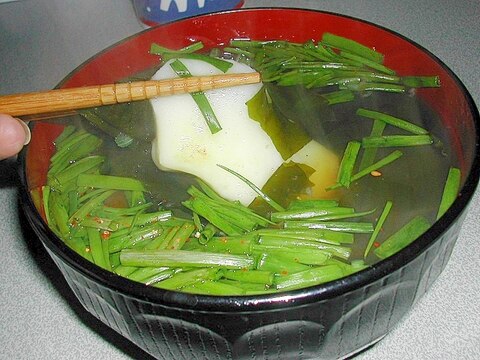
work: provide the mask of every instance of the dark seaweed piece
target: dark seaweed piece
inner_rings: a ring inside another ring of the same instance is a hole
[[[81,110],[78,112],[95,126],[99,128],[115,139],[122,133],[133,139],[139,141],[152,141],[155,136],[155,129],[153,109],[149,101],[139,101],[131,103],[117,104]]]
[[[269,97],[268,89],[267,91],[264,86],[254,97],[247,102],[249,117],[258,122],[262,128],[268,135],[271,139],[277,150],[285,161],[307,144],[311,139],[299,123],[283,117],[277,116]]]
[[[274,110],[277,116],[284,121],[294,122],[304,128],[310,137],[322,140],[327,138],[328,134],[338,126],[338,121],[333,110],[333,107],[328,105],[327,100],[323,99],[313,90],[309,90],[302,86],[278,86],[268,83],[267,88],[268,93],[271,98]]]

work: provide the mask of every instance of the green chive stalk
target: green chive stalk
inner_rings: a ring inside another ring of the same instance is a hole
[[[417,135],[423,135],[428,134],[427,130],[406,120],[395,117],[388,114],[383,113],[372,110],[361,108],[359,108],[356,113],[360,116],[370,118],[374,120],[379,120],[385,122],[385,123],[398,128]]]
[[[368,137],[362,138],[362,145],[364,148],[379,147],[404,147],[413,146],[430,145],[434,142],[430,135],[387,135],[389,136]]]
[[[377,257],[384,259],[396,253],[404,248],[410,244],[425,232],[431,225],[428,220],[421,216],[417,216],[412,219],[399,230],[388,238],[377,248],[374,251]]]
[[[343,186],[349,188],[351,181],[352,174],[354,169],[357,157],[358,157],[359,151],[361,147],[361,143],[357,141],[349,141],[345,149],[339,168],[337,178],[337,182]]]
[[[380,232],[388,216],[393,205],[392,201],[387,201],[381,214],[369,239],[369,241],[365,249],[364,254],[364,258],[366,258],[370,251]]]
[[[199,268],[208,267],[213,267],[229,269],[250,269],[254,267],[255,263],[254,259],[248,256],[224,254],[182,250],[152,250],[122,249],[120,256],[121,264],[125,266],[135,266],[140,267],[149,266],[186,267]]]
[[[203,92],[197,92],[191,94],[192,98],[193,98],[200,110],[212,134],[214,134],[218,132],[222,129],[220,124],[207,98]],[[187,68],[179,59],[173,61],[170,65],[177,75],[181,77],[191,77],[191,74]]]
[[[447,177],[442,195],[436,218],[438,220],[448,209],[453,203],[457,197],[460,189],[461,177],[461,172],[459,168],[454,167],[450,167]]]
[[[297,289],[322,284],[343,277],[344,275],[342,268],[336,265],[325,265],[295,273],[282,277],[277,278],[276,283],[276,289],[284,291]]]

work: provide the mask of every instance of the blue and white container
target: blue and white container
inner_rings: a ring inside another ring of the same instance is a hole
[[[167,23],[176,20],[197,15],[239,8],[243,5],[244,0],[160,0],[132,0],[138,17],[145,25],[152,26]]]

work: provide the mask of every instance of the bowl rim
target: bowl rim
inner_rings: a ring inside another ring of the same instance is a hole
[[[29,194],[26,173],[26,159],[27,149],[23,149],[18,158],[20,182],[22,188],[20,192],[21,206],[29,222],[45,246],[69,266],[90,279],[106,287],[141,301],[147,301],[163,307],[210,312],[247,312],[247,313],[296,307],[337,297],[370,284],[401,269],[423,253],[454,225],[466,210],[475,193],[480,177],[480,117],[479,112],[471,95],[463,83],[447,65],[427,49],[395,31],[369,21],[351,16],[328,11],[288,7],[255,7],[222,11],[180,19],[173,22],[146,29],[123,39],[95,54],[71,71],[56,87],[61,87],[69,78],[98,56],[127,41],[131,40],[157,28],[180,22],[188,22],[197,18],[214,17],[220,14],[234,14],[240,12],[274,12],[279,11],[316,13],[320,15],[332,15],[375,27],[402,39],[426,54],[441,67],[450,76],[465,98],[474,122],[476,139],[472,164],[461,191],[462,196],[458,196],[447,212],[423,234],[409,245],[393,255],[351,275],[326,283],[310,287],[273,294],[241,296],[217,296],[193,294],[150,287],[130,280],[98,267],[81,256],[71,249],[48,227],[39,214]]]

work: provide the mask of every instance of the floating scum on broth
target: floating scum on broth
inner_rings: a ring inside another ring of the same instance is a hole
[[[441,85],[434,73],[423,76],[399,76],[385,64],[383,55],[355,41],[325,32],[319,41],[303,42],[233,40],[226,46],[205,53],[202,42],[194,42],[184,48],[172,50],[158,44],[151,44],[151,57],[162,58],[162,65],[137,76],[142,77],[188,76],[214,72],[258,70],[262,75],[263,85],[178,96],[146,102],[84,110],[79,115],[67,120],[63,131],[56,140],[46,182],[33,185],[32,195],[50,227],[70,247],[99,266],[135,281],[159,288],[211,295],[249,295],[290,290],[316,285],[349,275],[401,250],[429,228],[446,210],[456,197],[460,186],[461,174],[437,114],[415,95],[417,87],[433,92]]]

